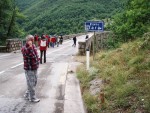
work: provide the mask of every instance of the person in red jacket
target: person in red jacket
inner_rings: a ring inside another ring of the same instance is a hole
[[[51,38],[52,47],[54,48],[56,40],[54,36],[52,37]]]
[[[41,40],[39,41],[40,55],[40,62],[42,65],[42,58],[44,52],[44,63],[46,63],[46,52],[48,44],[46,39],[45,35],[42,35]]]

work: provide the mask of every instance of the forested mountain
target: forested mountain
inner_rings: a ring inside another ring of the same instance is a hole
[[[24,28],[26,32],[33,34],[37,33],[40,34],[44,33],[51,34],[66,34],[84,32],[84,22],[88,20],[101,20],[109,18],[117,12],[121,10],[122,10],[123,7],[121,2],[120,1],[120,0],[74,0],[25,0],[16,0],[17,4],[21,11],[27,18],[24,20],[19,22]]]

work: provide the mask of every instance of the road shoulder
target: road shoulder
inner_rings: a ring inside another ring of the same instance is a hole
[[[73,62],[69,64],[67,76],[66,82],[65,95],[64,109],[64,113],[86,113],[85,110],[85,109],[82,98],[81,93],[79,81],[76,76],[76,67],[80,64],[76,62]]]

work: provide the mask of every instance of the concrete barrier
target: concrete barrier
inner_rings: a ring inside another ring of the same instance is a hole
[[[88,37],[88,39],[83,39],[83,40],[78,42],[79,45],[78,48],[79,51],[78,52],[79,55],[85,55],[86,53],[87,48],[89,50],[91,50],[91,46],[90,46],[93,39],[92,35],[91,37]]]
[[[109,36],[111,33],[112,32],[107,31],[103,32],[99,32],[95,33],[95,38],[94,35],[85,40],[81,42],[78,42],[79,46],[78,50],[79,48],[79,55],[85,55],[86,53],[87,48],[89,51],[90,49],[90,53],[94,52],[93,51],[93,44],[94,42],[94,46],[95,52],[96,52],[101,49],[107,48],[107,46],[106,41]]]
[[[22,41],[19,39],[7,39],[6,42],[6,46],[0,46],[0,52],[10,52],[18,50],[20,50],[22,46]]]
[[[0,46],[0,52],[6,52],[7,48],[6,46]]]
[[[78,47],[79,51],[79,55],[85,55],[86,48],[85,50],[86,46],[86,42],[78,42],[79,46]]]

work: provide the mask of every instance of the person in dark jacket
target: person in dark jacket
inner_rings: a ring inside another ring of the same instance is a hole
[[[37,82],[37,70],[39,66],[39,60],[37,50],[35,45],[33,44],[34,38],[32,35],[28,35],[26,38],[26,43],[22,48],[21,50],[23,55],[24,64],[24,68],[26,77],[27,85],[27,90],[24,96],[26,100],[27,99],[31,102],[38,102],[41,100],[37,98],[36,99],[35,89]]]
[[[42,58],[44,52],[44,63],[46,63],[46,52],[48,44],[47,40],[46,39],[45,35],[44,34],[41,38],[40,42],[39,40],[40,53],[40,62],[42,65]]]
[[[61,34],[60,39],[60,44],[64,43],[63,42],[63,36]]]
[[[90,36],[86,35],[85,39],[88,39],[89,37]]]
[[[73,45],[71,46],[76,47],[76,43],[77,39],[75,35],[73,38]]]

